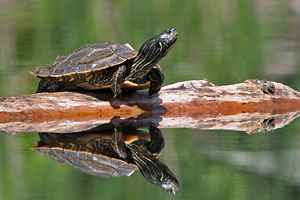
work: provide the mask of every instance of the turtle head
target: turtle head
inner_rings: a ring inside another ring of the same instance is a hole
[[[161,183],[161,187],[167,192],[174,195],[177,194],[178,190],[179,190],[179,186],[177,180],[175,179],[172,178],[174,177],[169,177],[171,178],[163,179],[165,180]]]
[[[145,42],[140,49],[138,54],[135,60],[136,62],[140,62],[146,65],[149,63],[155,64],[162,58],[167,54],[177,40],[177,32],[175,28],[169,28],[159,35]]]
[[[179,189],[179,185],[178,181],[176,177],[168,167],[157,159],[157,158],[150,153],[145,151],[143,148],[138,146],[134,144],[128,144],[126,143],[127,148],[131,151],[132,157],[135,163],[138,167],[142,175],[150,182],[154,184],[159,186],[167,192],[172,194],[175,195]]]
[[[148,157],[146,158],[148,159],[144,159],[143,162],[136,162],[136,163],[142,174],[148,181],[154,184],[159,186],[167,192],[174,195],[177,194],[177,193],[179,189],[179,185],[178,181],[176,177],[168,167],[162,163],[157,159],[153,157],[152,158]]]
[[[141,78],[149,72],[156,63],[168,53],[176,41],[177,39],[177,32],[175,28],[169,28],[159,35],[145,42],[140,49],[137,56],[134,61],[130,74],[126,79],[127,80],[134,80],[138,78]]]
[[[154,56],[149,55],[150,59],[151,57],[154,63],[158,62],[162,57],[163,57],[167,54],[177,40],[177,32],[175,28],[169,28],[159,35],[147,41],[141,48],[141,50],[143,49],[146,53],[149,52],[156,52],[152,55]]]

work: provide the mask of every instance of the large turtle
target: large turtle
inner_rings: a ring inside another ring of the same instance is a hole
[[[40,139],[41,139],[33,149],[46,153],[56,158],[59,163],[66,163],[86,173],[103,177],[129,176],[138,168],[146,179],[150,182],[159,186],[171,194],[176,194],[179,188],[177,179],[167,166],[160,162],[157,158],[164,146],[164,140],[160,131],[157,127],[150,126],[149,131],[151,137],[151,141],[140,139],[137,140],[124,142],[121,138],[121,133],[128,135],[134,131],[134,133],[138,130],[134,129],[121,129],[121,126],[115,126],[114,130],[95,131],[88,131],[68,134],[56,133],[39,133]],[[110,138],[106,136],[112,132],[112,137]]]
[[[120,88],[127,89],[142,89],[149,88],[149,94],[155,94],[160,90],[164,77],[157,62],[166,55],[177,39],[177,33],[175,28],[169,28],[159,35],[149,40],[143,44],[138,53],[128,44],[124,44],[107,42],[103,42],[85,45],[77,49],[67,56],[60,56],[51,64],[45,68],[39,67],[31,72],[34,76],[40,78],[41,80],[38,86],[37,92],[53,92],[58,91],[80,89],[91,90],[107,88],[111,88],[114,94],[114,98],[119,98],[122,92]]]

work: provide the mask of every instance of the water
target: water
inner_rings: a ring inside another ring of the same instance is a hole
[[[237,83],[251,78],[266,79],[284,83],[300,91],[299,67],[300,3],[296,0],[217,1],[193,0],[186,2],[175,0],[162,2],[158,0],[141,2],[137,1],[64,1],[54,0],[37,1],[23,0],[0,1],[0,96],[11,96],[35,93],[38,81],[27,72],[38,66],[50,63],[59,55],[65,55],[84,44],[101,41],[129,42],[137,51],[144,41],[170,27],[176,27],[178,32],[178,41],[167,57],[160,61],[165,77],[164,85],[180,81],[205,78],[218,85]],[[31,149],[39,139],[37,133],[23,133],[15,135],[4,134],[0,136],[0,199],[153,199],[232,199],[300,199],[300,170],[299,118],[287,126],[267,133],[248,134],[241,132],[219,130],[215,131],[186,129],[161,129],[166,144],[159,159],[169,167],[177,177],[180,187],[178,194],[174,197],[161,189],[145,180],[139,171],[128,177],[106,179],[88,175],[68,165],[58,164],[54,158]]]

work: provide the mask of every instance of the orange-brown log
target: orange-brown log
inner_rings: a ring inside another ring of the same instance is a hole
[[[166,86],[155,96],[149,96],[146,91],[142,91],[126,93],[122,96],[121,100],[115,101],[110,91],[99,91],[79,93],[72,92],[43,93],[13,97],[0,97],[0,127],[4,124],[12,126],[17,123],[40,124],[44,122],[62,121],[75,122],[94,121],[106,123],[115,118],[123,119],[136,117],[141,115],[160,116],[163,121],[168,119],[185,118],[199,119],[243,114],[244,113],[268,113],[274,115],[300,111],[300,93],[287,86],[276,82],[255,80],[248,80],[242,83],[222,86],[217,86],[205,80],[182,82]]]

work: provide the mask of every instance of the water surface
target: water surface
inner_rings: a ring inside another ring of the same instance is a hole
[[[186,2],[175,0],[162,2],[158,0],[141,2],[137,1],[64,1],[52,0],[38,1],[26,0],[22,1],[13,0],[0,2],[0,96],[10,96],[34,93],[38,82],[28,71],[51,62],[59,55],[66,55],[82,45],[99,41],[128,42],[137,50],[148,39],[170,27],[176,27],[178,32],[178,40],[171,52],[160,62],[165,76],[165,85],[179,81],[205,78],[218,85],[237,83],[251,78],[266,79],[281,82],[300,91],[299,67],[300,17],[299,12],[300,8],[297,0],[216,1],[193,0]],[[180,189],[175,198],[180,199],[254,199],[300,199],[300,145],[299,118],[286,127],[266,133],[247,134],[243,132],[182,129],[161,129],[166,145],[159,159],[173,171],[180,183]],[[58,164],[54,158],[37,152],[31,149],[39,139],[37,133],[24,133],[15,135],[0,135],[0,199],[151,199],[169,199],[174,197],[144,179],[138,171],[130,177],[105,179],[85,174],[68,165]]]

